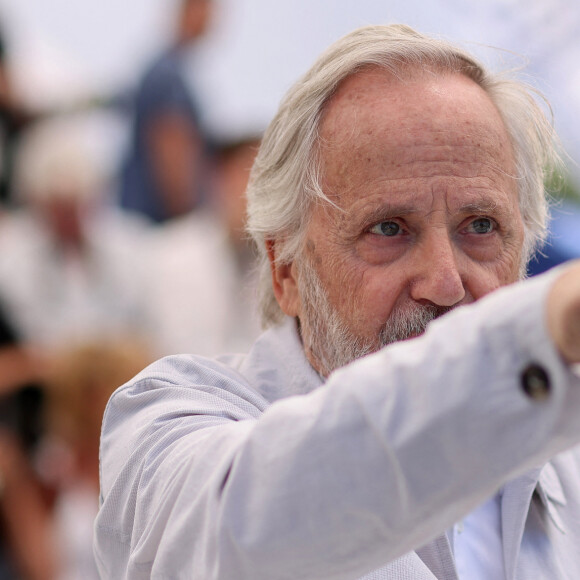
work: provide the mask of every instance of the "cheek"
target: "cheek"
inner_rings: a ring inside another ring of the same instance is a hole
[[[343,318],[357,335],[374,338],[388,319],[395,305],[402,295],[405,287],[405,278],[400,269],[384,267],[370,267],[366,264],[364,268],[357,269],[353,268],[348,271],[348,277],[344,278],[339,288],[339,301],[337,307]]]
[[[501,287],[517,281],[519,277],[520,252],[515,252],[511,253],[504,253],[499,260],[492,263],[472,263],[466,270],[466,275],[464,279],[464,283],[467,295],[472,299],[476,300]]]
[[[412,241],[409,235],[399,235],[391,238],[369,233],[361,237],[356,246],[356,251],[359,258],[363,261],[371,266],[377,266],[394,262],[396,260],[401,258],[411,245]]]
[[[524,237],[522,226],[515,231],[504,241],[503,250],[498,260],[496,270],[500,286],[516,282],[520,277],[522,262],[522,256]]]
[[[477,299],[502,286],[513,283],[520,279],[521,264],[522,260],[523,228],[518,224],[502,239],[497,240],[497,247],[490,259],[475,260],[472,254],[468,256],[465,281],[468,292],[473,298]]]
[[[361,298],[361,294],[364,290],[364,272],[359,269],[353,262],[347,258],[339,256],[335,257],[330,256],[320,263],[319,274],[322,282],[327,291],[329,300],[333,308],[337,309],[339,313],[348,313],[355,308]]]

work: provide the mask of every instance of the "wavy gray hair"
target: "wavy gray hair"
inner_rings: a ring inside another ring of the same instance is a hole
[[[425,36],[404,25],[362,27],[338,40],[323,53],[308,72],[289,90],[265,133],[251,173],[247,191],[248,209],[248,230],[257,245],[260,262],[260,301],[263,326],[278,324],[284,317],[274,295],[266,246],[266,240],[276,240],[277,262],[290,264],[298,255],[313,204],[327,199],[321,188],[318,155],[319,124],[326,104],[346,78],[369,66],[381,67],[394,75],[400,75],[406,70],[431,70],[460,73],[473,80],[487,93],[502,117],[514,148],[518,183],[519,200],[525,231],[521,271],[523,277],[527,263],[535,250],[545,239],[547,231],[548,200],[545,191],[546,172],[561,166],[554,130],[536,99],[538,93],[528,85],[504,75],[489,72],[468,53],[446,41]]]

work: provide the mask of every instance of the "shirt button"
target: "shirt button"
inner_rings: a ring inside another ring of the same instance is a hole
[[[523,390],[527,396],[534,400],[538,401],[545,400],[549,395],[551,387],[548,375],[542,367],[536,364],[531,364],[523,370],[521,377],[521,382]]]

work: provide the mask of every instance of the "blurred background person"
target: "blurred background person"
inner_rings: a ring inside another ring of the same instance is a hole
[[[45,361],[25,343],[13,323],[9,305],[0,296],[0,579],[5,580],[54,580],[56,571],[51,515],[44,488],[34,467],[34,459],[42,433],[43,425]],[[4,212],[0,218],[0,231],[7,222],[4,211],[10,211],[14,208],[13,190],[13,175],[15,151],[21,134],[36,117],[22,102],[14,86],[6,37],[3,25],[0,31],[0,206]]]
[[[9,64],[8,49],[3,28],[0,28],[0,206],[6,206],[11,204],[13,159],[15,145],[21,131],[32,118],[32,114],[26,111],[13,86]]]
[[[0,546],[0,579],[5,580],[55,580],[58,566],[51,513],[41,484],[17,437],[10,431],[0,428],[0,471],[1,475],[0,518],[1,539]]]
[[[185,64],[196,41],[207,29],[211,16],[213,0],[180,0],[173,38],[169,46],[147,69],[137,89],[131,111],[133,118],[127,157],[124,163],[120,180],[120,203],[123,208],[141,213],[155,222],[162,222],[185,214],[207,202],[208,182],[209,145],[201,125],[199,107],[191,81],[185,70]]]
[[[4,310],[0,307],[0,579],[5,580],[53,580],[56,568],[50,510],[43,486],[34,467],[34,460],[43,429],[44,390],[42,382],[46,365],[28,349],[22,343],[6,317]]]
[[[148,251],[150,266],[155,273],[144,290],[152,319],[151,326],[154,330],[156,348],[162,354],[186,352],[209,356],[224,352],[244,352],[250,347],[260,330],[255,287],[254,254],[244,230],[245,212],[245,191],[251,166],[259,144],[259,137],[253,134],[224,142],[216,149],[216,169],[212,194],[216,204],[166,224],[156,230]]]
[[[0,424],[6,425],[9,421],[12,429],[17,432],[24,446],[28,448],[33,446],[38,434],[38,421],[35,417],[38,411],[31,411],[31,415],[25,416],[18,410],[11,408],[12,403],[6,404],[7,400],[11,400],[20,397],[20,401],[13,404],[19,409],[24,406],[40,408],[41,395],[38,383],[43,377],[45,362],[33,351],[25,346],[12,326],[6,313],[4,305],[0,303]],[[19,394],[22,392],[31,393],[35,394]]]
[[[126,337],[105,341],[96,340],[61,349],[54,357],[47,378],[46,421],[43,440],[38,459],[40,477],[47,489],[52,492],[51,527],[57,573],[53,578],[59,580],[98,580],[93,557],[92,542],[93,521],[98,510],[99,486],[99,439],[102,416],[108,399],[114,390],[136,374],[152,361],[151,353],[143,342],[132,337]]]
[[[141,290],[144,283],[143,249],[149,230],[149,225],[117,210],[107,197],[107,170],[93,143],[95,122],[83,114],[54,116],[30,125],[21,138],[15,165],[15,187],[20,206],[4,216],[0,230],[0,295],[12,324],[25,343],[46,351],[61,345],[90,337],[114,335],[142,331],[144,323],[144,310],[140,302]]]

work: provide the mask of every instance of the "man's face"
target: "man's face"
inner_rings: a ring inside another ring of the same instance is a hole
[[[363,353],[376,350],[386,343],[411,337],[421,332],[429,320],[457,306],[471,302],[499,287],[517,280],[519,274],[524,230],[518,204],[512,147],[500,116],[485,93],[472,81],[458,74],[441,78],[426,74],[400,82],[376,68],[358,74],[346,80],[326,108],[321,126],[321,161],[323,190],[334,204],[318,204],[312,211],[301,254],[292,265],[278,272],[277,298],[286,314],[299,317],[306,354],[315,368],[323,375]],[[338,325],[342,340],[352,344],[338,358],[331,355],[336,346]],[[318,282],[320,292],[313,299],[312,284]],[[334,319],[331,330],[325,320],[331,312]]]

